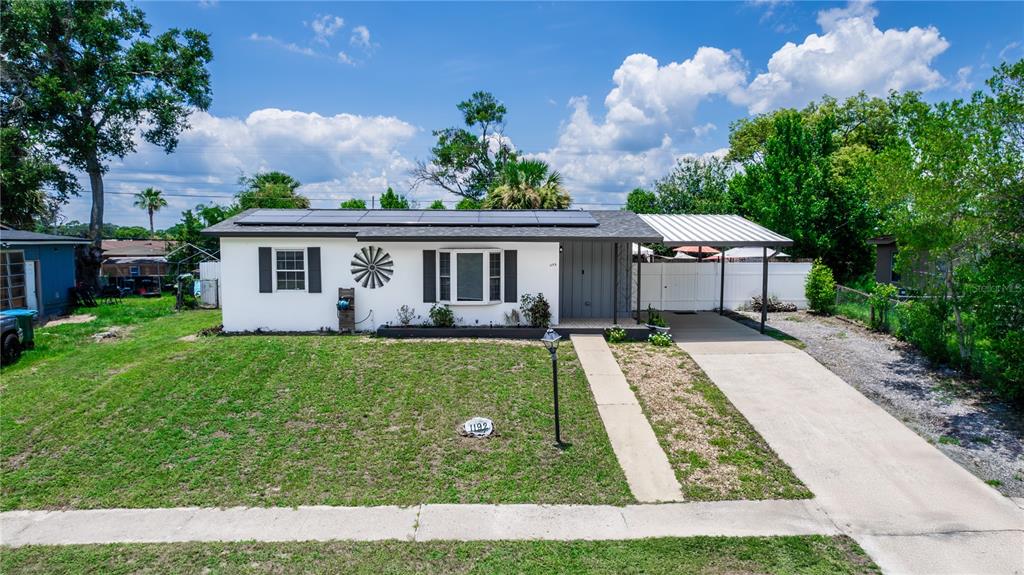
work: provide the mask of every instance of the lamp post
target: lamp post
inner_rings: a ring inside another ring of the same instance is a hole
[[[557,349],[561,336],[551,328],[548,328],[541,340],[550,353],[552,364],[553,387],[556,445],[561,447],[562,443],[560,436],[559,403],[558,384],[557,355]]]

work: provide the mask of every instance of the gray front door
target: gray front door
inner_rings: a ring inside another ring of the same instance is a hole
[[[606,241],[566,241],[561,243],[560,266],[560,316],[564,318],[613,318],[614,265],[614,257],[615,243]]]

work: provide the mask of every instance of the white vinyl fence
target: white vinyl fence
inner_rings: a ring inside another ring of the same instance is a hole
[[[686,262],[654,262],[641,264],[641,307],[646,308],[649,304],[656,309],[671,311],[697,311],[718,309],[721,274],[721,264],[717,262]],[[725,277],[724,306],[728,309],[735,309],[751,301],[751,297],[762,294],[762,262],[725,262]],[[796,304],[800,308],[806,308],[804,285],[811,266],[810,262],[769,262],[768,294],[782,301]],[[636,302],[635,263],[634,268],[631,301]]]

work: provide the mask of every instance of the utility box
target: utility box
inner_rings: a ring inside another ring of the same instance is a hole
[[[355,303],[354,298],[355,292],[354,288],[338,288],[338,301],[337,305],[339,325],[339,331],[353,333],[355,330]]]

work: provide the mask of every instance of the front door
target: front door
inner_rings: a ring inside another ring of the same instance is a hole
[[[611,242],[579,241],[566,241],[561,243],[560,264],[560,318],[613,318],[614,264],[615,244]]]

